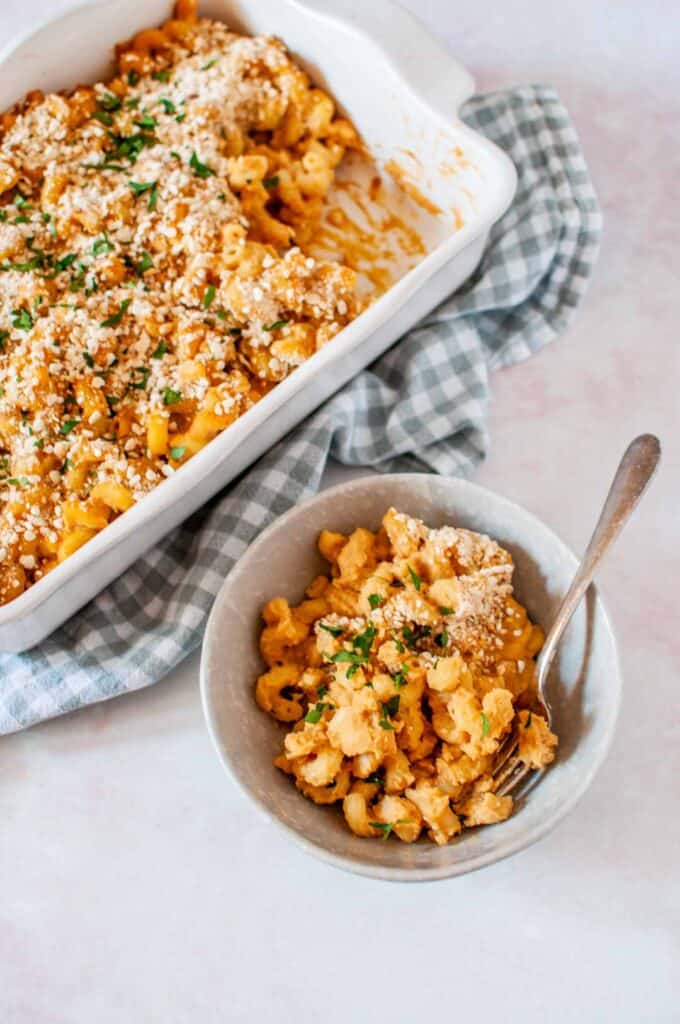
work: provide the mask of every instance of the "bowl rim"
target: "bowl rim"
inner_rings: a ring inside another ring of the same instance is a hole
[[[595,756],[567,798],[536,827],[508,843],[503,850],[482,853],[460,865],[455,863],[423,868],[394,867],[363,863],[330,851],[287,824],[242,782],[222,746],[216,716],[213,710],[207,664],[217,621],[226,590],[243,569],[247,560],[267,544],[272,534],[307,508],[331,497],[376,485],[389,479],[404,483],[430,477],[454,489],[490,498],[500,508],[505,507],[523,515],[528,525],[539,527],[575,570],[579,561],[575,554],[549,526],[521,505],[487,488],[462,478],[441,476],[433,473],[391,473],[364,476],[324,489],[274,519],[251,544],[226,575],[217,594],[208,619],[202,643],[199,678],[202,708],[208,732],[220,762],[239,790],[264,816],[307,853],[345,872],[386,881],[428,882],[460,877],[506,859],[536,843],[550,833],[575,807],[587,791],[609,753],[618,721],[622,689],[622,679],[619,650],[611,619],[597,586],[593,583],[590,590],[601,617],[601,627],[608,633],[612,643],[613,657],[609,680],[614,707],[609,724]]]

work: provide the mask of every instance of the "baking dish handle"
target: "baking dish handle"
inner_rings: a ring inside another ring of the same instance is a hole
[[[368,36],[386,55],[426,103],[449,121],[474,91],[474,80],[467,70],[453,58],[416,17],[393,0],[294,0],[296,5],[321,18],[337,18],[348,28]]]

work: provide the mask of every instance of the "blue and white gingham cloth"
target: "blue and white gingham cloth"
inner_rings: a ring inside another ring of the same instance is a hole
[[[483,259],[472,279],[378,360],[281,441],[246,474],[164,540],[39,647],[23,655],[0,655],[0,733],[12,732],[57,715],[155,683],[199,645],[210,608],[223,579],[250,542],[274,517],[316,492],[329,455],[347,465],[370,465],[382,471],[416,470],[468,475],[484,456],[488,441],[486,422],[490,371],[525,359],[556,336],[567,325],[583,295],[596,260],[601,232],[601,214],[579,143],[566,111],[552,88],[533,86],[472,98],[463,109],[464,120],[502,147],[515,163],[520,181],[513,205],[493,231]]]

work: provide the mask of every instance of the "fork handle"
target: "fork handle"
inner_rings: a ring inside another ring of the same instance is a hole
[[[632,441],[622,458],[615,475],[598,521],[578,569],[561,604],[537,661],[537,680],[540,696],[544,699],[543,689],[560,640],[564,631],[591,582],[598,564],[616,539],[639,501],[656,470],[660,459],[661,449],[659,439],[651,434],[642,434]]]

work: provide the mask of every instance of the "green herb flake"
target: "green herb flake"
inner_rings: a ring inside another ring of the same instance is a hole
[[[177,461],[181,460],[184,456],[187,450],[185,446],[174,446],[169,448],[169,452],[171,459]]]
[[[383,823],[375,821],[369,821],[369,826],[383,832],[381,839],[382,841],[386,841],[389,837],[394,828],[394,823]]]
[[[481,713],[482,723],[482,738],[486,737],[490,731],[490,724],[488,716],[483,712]]]
[[[151,356],[152,359],[161,359],[167,351],[166,341],[162,340],[154,351]]]
[[[131,388],[139,390],[145,390],[147,386],[149,376],[151,371],[148,367],[142,366],[133,367],[133,374],[137,375],[137,379],[131,379],[130,384]]]
[[[152,131],[157,125],[157,120],[151,115],[146,113],[140,118],[134,121],[135,125],[145,130]]]
[[[409,564],[407,566],[410,577],[414,587],[415,587],[416,591],[420,591],[422,581]]]
[[[278,175],[274,175],[274,176],[263,179],[262,183],[265,189],[272,189],[278,186],[280,180]]]
[[[68,436],[79,423],[81,421],[77,419],[70,419],[62,423],[59,429],[59,433],[63,436]]]
[[[163,108],[165,113],[170,115],[176,113],[176,108],[174,104],[170,99],[166,98],[162,98],[158,101]]]
[[[166,83],[170,80],[170,72],[166,69],[162,69],[152,72],[151,77],[153,80]]]
[[[443,631],[435,637],[435,642],[441,647],[445,647],[448,645],[449,637],[448,633],[445,631]]]
[[[111,114],[103,110],[95,110],[92,115],[92,117],[107,127],[111,127],[114,123],[114,120]]]
[[[33,326],[33,319],[30,312],[27,308],[24,307],[12,310],[12,326],[20,330],[27,332],[31,330]]]
[[[105,232],[101,238],[96,239],[92,246],[92,254],[95,258],[111,251],[114,249],[114,245],[109,240]]]
[[[270,332],[279,329],[288,324],[289,320],[279,320],[269,325],[263,325],[263,330]]]
[[[330,709],[334,706],[323,702],[317,702],[314,707],[309,710],[305,716],[304,721],[313,724],[317,724],[320,720],[325,710]]]
[[[68,470],[72,468],[73,464],[72,460],[66,458],[62,464],[59,469],[59,473],[63,476]]]
[[[97,104],[99,108],[111,113],[120,110],[122,105],[121,101],[118,97],[111,93],[105,93],[97,98]]]
[[[335,638],[338,638],[342,636],[344,632],[344,628],[334,627],[330,626],[320,621],[319,627],[328,633]]]
[[[105,328],[117,326],[121,321],[124,315],[131,303],[131,299],[127,299],[121,302],[117,312],[100,323],[100,326]]]
[[[211,305],[215,297],[216,291],[216,286],[211,284],[207,287],[202,300],[202,305],[204,309],[208,309]]]
[[[132,181],[129,181],[129,185],[133,192],[136,198],[148,191],[152,190],[157,185],[157,181],[139,182]]]
[[[94,366],[94,360],[91,354],[87,351],[83,351],[82,355],[84,360],[88,367],[93,368]]]
[[[446,606],[440,606],[439,611],[442,616],[447,616],[453,614],[453,610],[450,608]]]
[[[384,600],[380,595],[376,594],[369,594],[368,597],[368,601],[371,609],[374,610],[380,607]]]
[[[149,253],[143,250],[141,259],[135,266],[135,271],[138,276],[143,276],[145,272],[153,267],[153,261]]]
[[[197,177],[204,180],[211,176],[214,176],[216,172],[211,168],[202,162],[194,150],[189,161],[189,165]]]
[[[205,71],[213,67],[217,62],[217,58],[213,58],[206,63],[201,67],[201,71]]]
[[[169,406],[177,403],[182,400],[182,393],[169,387],[165,387],[162,392],[163,405]]]

